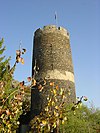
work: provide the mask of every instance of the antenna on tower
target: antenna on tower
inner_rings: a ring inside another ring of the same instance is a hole
[[[57,12],[55,10],[55,19],[56,25],[58,28],[58,23]]]

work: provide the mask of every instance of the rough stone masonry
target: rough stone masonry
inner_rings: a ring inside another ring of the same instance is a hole
[[[34,34],[34,41],[33,54],[32,75],[35,75],[36,80],[44,79],[45,78],[48,83],[50,82],[54,82],[54,84],[59,86],[60,87],[66,89],[66,95],[69,90],[70,92],[70,96],[68,96],[68,102],[75,102],[76,97],[75,90],[74,72],[73,69],[72,57],[70,45],[70,39],[69,34],[67,30],[61,27],[57,27],[54,25],[47,25],[49,26],[44,26],[43,29],[37,29]],[[39,70],[37,74],[36,75],[34,69],[35,66],[40,68],[39,69]],[[35,103],[37,101],[36,99]]]

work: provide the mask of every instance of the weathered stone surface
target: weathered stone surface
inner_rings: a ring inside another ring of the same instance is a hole
[[[74,102],[76,98],[75,91],[74,74],[72,59],[71,50],[70,45],[69,34],[67,30],[61,27],[58,27],[58,28],[54,25],[48,25],[50,26],[46,26],[42,29],[37,29],[34,35],[34,41],[33,58],[33,64],[32,68],[33,68],[32,72],[33,76],[35,74],[35,78],[38,80],[41,78],[46,79],[48,83],[49,82],[55,82],[55,85],[59,85],[59,87],[64,88],[67,90],[70,86],[71,92],[70,98],[68,95],[68,101],[73,102]],[[34,66],[39,67],[39,70],[37,74],[36,75],[34,70]]]

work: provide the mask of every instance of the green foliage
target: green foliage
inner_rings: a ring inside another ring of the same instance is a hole
[[[66,118],[67,116],[67,120],[64,125],[61,125],[60,129],[61,133],[67,133],[65,132],[70,133],[99,133],[100,131],[100,110],[95,109],[91,108],[89,108],[86,106],[83,105],[77,109],[73,112],[74,111],[70,111],[66,113],[65,114]],[[65,110],[68,110],[68,106],[67,109]]]
[[[2,40],[0,40],[0,80],[1,80],[1,78],[3,78],[4,76],[7,73],[7,69],[9,69],[9,60],[10,60],[10,58],[8,58],[8,59],[4,60],[5,56],[2,56],[4,51],[5,51],[5,47],[3,47],[3,42],[5,41],[3,39]],[[3,48],[2,47],[3,47]]]
[[[5,47],[2,48],[3,42],[3,38],[0,42],[0,55],[3,57],[0,57],[0,132],[5,133],[12,133],[16,132],[16,130],[18,127],[19,123],[18,119],[22,113],[23,112],[22,107],[24,99],[24,87],[20,86],[19,82],[16,87],[14,86],[13,81],[13,74],[15,70],[16,65],[16,61],[13,67],[11,69],[9,63],[10,57],[9,59],[5,59],[5,56],[2,56],[3,52],[5,51]]]

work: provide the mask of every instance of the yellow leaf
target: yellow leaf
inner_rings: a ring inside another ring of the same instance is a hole
[[[55,109],[59,109],[59,107],[57,106],[55,106]]]
[[[65,96],[65,95],[63,95],[62,97],[64,100]]]
[[[71,93],[69,89],[68,91],[68,95],[71,95]]]
[[[21,62],[21,60],[20,56],[16,56],[16,61],[17,63]]]
[[[56,123],[54,121],[53,126],[55,129],[56,127]]]
[[[56,115],[56,112],[54,110],[54,115]]]
[[[21,63],[24,64],[24,60],[25,59],[21,58]]]
[[[58,113],[54,111],[54,115],[57,117],[60,115]]]
[[[46,120],[42,120],[42,124],[46,125],[47,123],[47,121]]]
[[[62,120],[62,114],[61,112],[60,117]]]
[[[63,89],[61,87],[60,94],[61,96],[63,93]]]
[[[32,86],[35,86],[36,84],[36,80],[34,80],[36,79],[32,80]]]
[[[58,100],[56,97],[55,99],[56,103]]]
[[[67,117],[64,117],[65,122],[67,119]]]
[[[48,131],[50,131],[50,125],[48,123]]]
[[[62,124],[64,124],[64,120],[62,120]]]
[[[52,100],[52,106],[56,105],[55,104],[54,100],[53,102]]]
[[[53,88],[53,93],[56,94],[56,90],[54,89]]]
[[[48,111],[49,110],[47,106],[45,109],[45,111]]]

